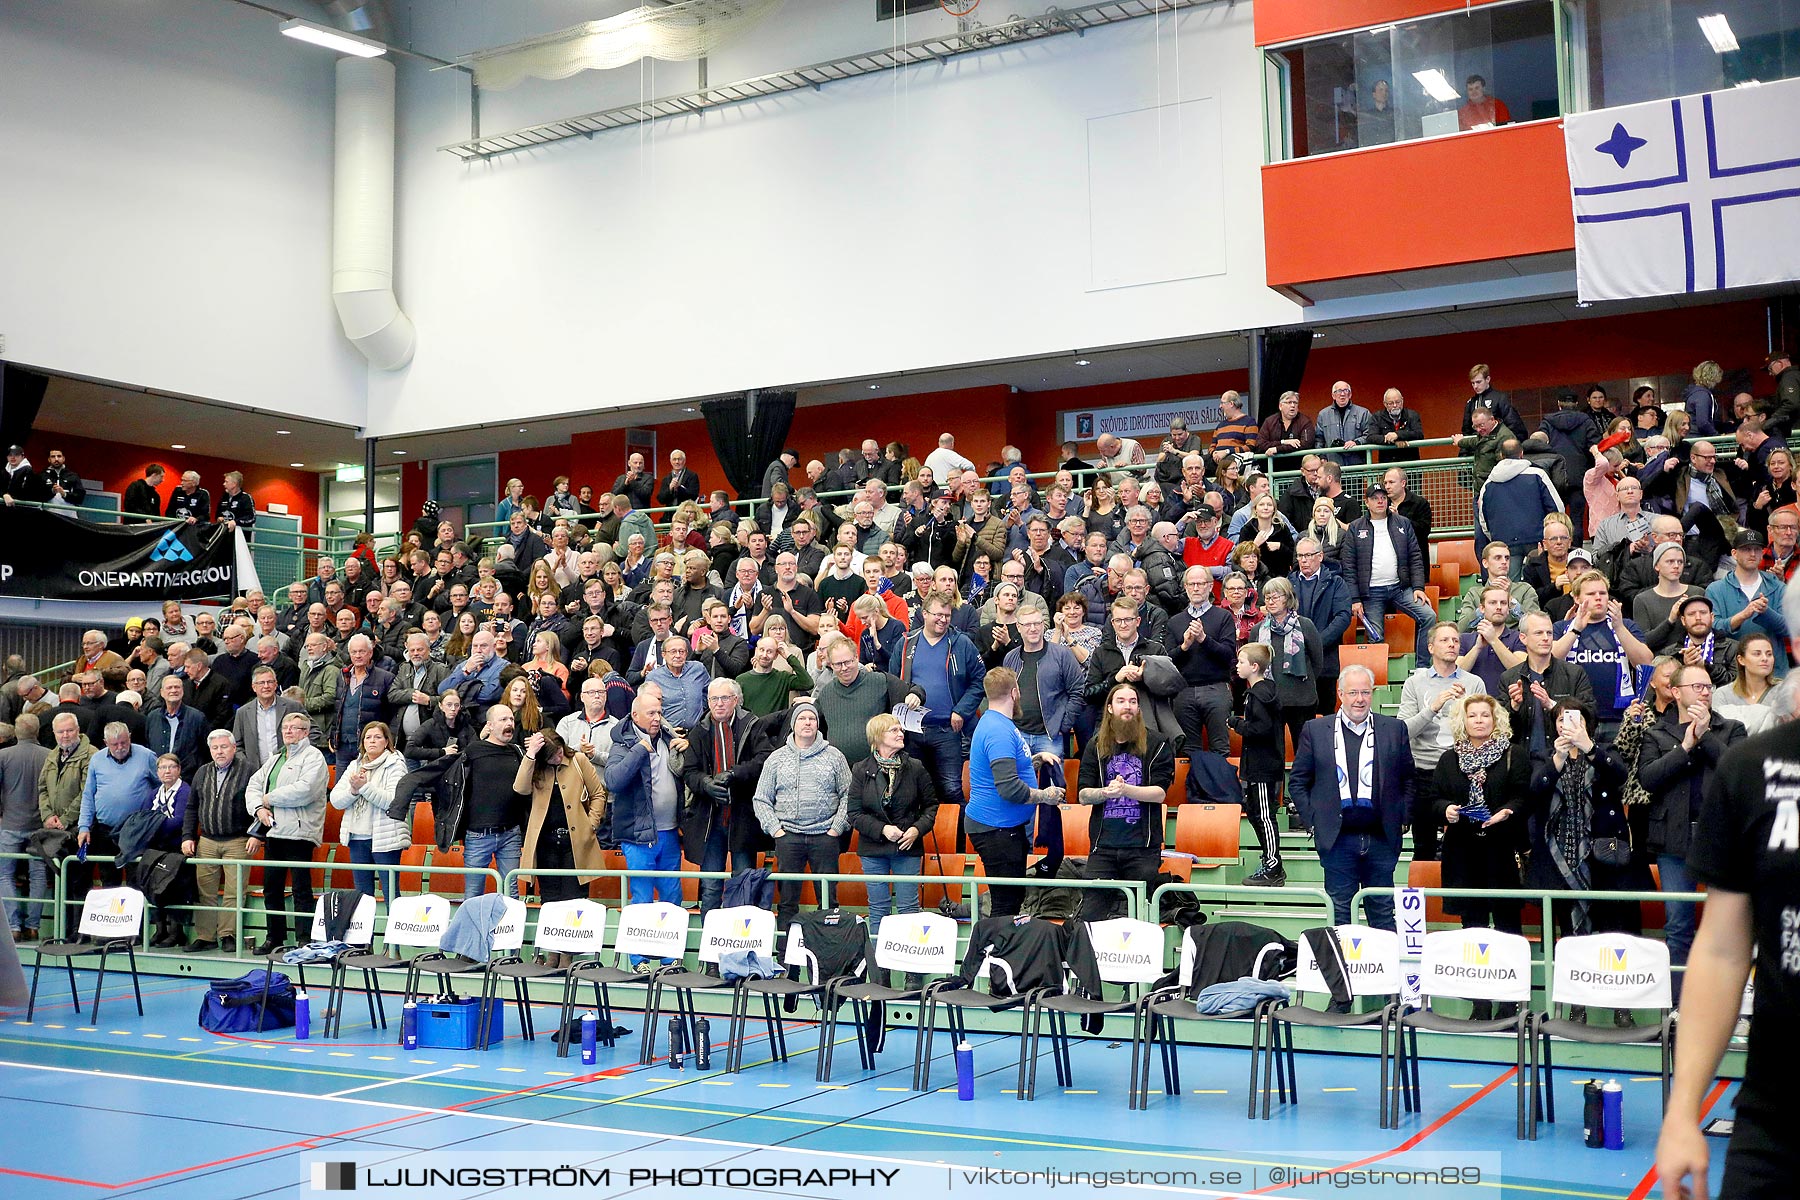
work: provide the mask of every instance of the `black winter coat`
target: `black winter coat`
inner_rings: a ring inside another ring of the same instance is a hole
[[[924,842],[935,826],[939,800],[930,772],[916,759],[903,752],[900,759],[901,766],[892,797],[886,796],[882,772],[874,756],[865,758],[852,767],[848,799],[848,816],[859,837],[859,853],[864,856],[920,855],[926,849]],[[902,851],[898,845],[885,839],[883,828],[892,825],[904,831],[909,828],[917,830],[917,837],[909,850]]]

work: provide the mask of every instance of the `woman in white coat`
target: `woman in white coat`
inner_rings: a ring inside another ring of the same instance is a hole
[[[395,749],[391,732],[384,722],[370,722],[361,729],[361,753],[344,769],[331,793],[330,803],[344,814],[340,823],[339,842],[349,848],[352,864],[395,867],[412,841],[411,825],[388,817],[386,811],[406,770],[404,759]],[[352,872],[356,891],[375,896],[375,871],[359,870]],[[393,870],[382,871],[382,893],[389,902],[395,897],[397,877]]]

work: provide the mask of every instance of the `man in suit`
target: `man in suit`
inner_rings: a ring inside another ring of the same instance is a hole
[[[388,702],[394,715],[395,748],[403,752],[407,741],[433,716],[440,687],[452,670],[448,664],[431,660],[429,636],[416,631],[405,639],[404,659],[395,670],[395,678],[388,694]]]
[[[1295,590],[1296,611],[1314,624],[1324,648],[1324,661],[1318,684],[1320,710],[1334,706],[1340,664],[1339,647],[1354,614],[1351,589],[1340,574],[1322,569],[1323,550],[1315,538],[1302,538],[1296,544],[1296,569],[1287,577]]]
[[[1338,679],[1339,708],[1335,713],[1306,722],[1298,742],[1289,787],[1297,807],[1314,835],[1337,925],[1353,921],[1352,898],[1361,887],[1392,887],[1404,829],[1411,812],[1414,766],[1407,728],[1400,720],[1372,712],[1374,677],[1366,667],[1352,664]],[[1366,904],[1369,923],[1375,927],[1394,930],[1394,906],[1391,896],[1372,896]]]
[[[670,470],[655,493],[657,504],[664,507],[675,507],[687,501],[698,502],[702,494],[700,480],[697,474],[687,468],[687,459],[684,451],[678,449],[670,452],[668,457]]]
[[[229,728],[234,714],[229,695],[229,684],[224,675],[211,669],[211,661],[206,652],[198,648],[192,648],[185,655],[185,703],[199,711],[204,721],[203,733],[218,728]],[[196,763],[204,756],[204,745],[198,748]],[[188,775],[184,768],[184,779]]]
[[[184,701],[184,681],[179,677],[171,675],[164,678],[160,689],[161,703],[153,707],[145,716],[146,735],[150,749],[156,756],[171,752],[180,760],[183,779],[190,779],[206,759],[207,720],[200,710]]]
[[[288,713],[302,713],[306,711],[303,703],[279,694],[279,677],[274,667],[259,664],[251,673],[252,700],[237,711],[230,729],[238,752],[247,765],[246,778],[260,768],[264,761],[279,751],[282,744],[281,725]]]

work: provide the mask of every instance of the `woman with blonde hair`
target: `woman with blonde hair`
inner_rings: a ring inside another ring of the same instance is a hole
[[[391,868],[398,865],[403,851],[413,843],[410,823],[389,818],[386,810],[407,770],[404,758],[393,746],[393,736],[387,724],[374,720],[364,725],[360,733],[360,753],[340,773],[330,795],[330,804],[344,814],[340,824],[340,842],[349,849],[351,863],[365,866],[376,864]],[[375,897],[375,871],[356,870],[352,874],[356,891]],[[380,872],[383,897],[391,904],[396,895],[396,873],[391,869]]]
[[[1800,503],[1800,496],[1796,490],[1796,465],[1792,452],[1785,447],[1777,447],[1770,452],[1764,466],[1769,482],[1753,496],[1747,509],[1745,525],[1764,534],[1766,540],[1770,519],[1777,510]]]
[[[540,598],[547,594],[560,603],[560,586],[556,583],[553,571],[547,559],[540,559],[533,563],[528,576],[527,592],[530,610],[534,613],[538,611]]]
[[[1510,820],[1529,794],[1531,764],[1527,743],[1513,743],[1508,713],[1494,695],[1468,695],[1449,706],[1450,747],[1441,755],[1433,776],[1437,819],[1445,828],[1441,852],[1443,886],[1450,888],[1519,889],[1521,884],[1516,854],[1523,843],[1523,823]],[[1512,933],[1521,932],[1521,901],[1500,899],[1445,897],[1445,911],[1460,917],[1465,928],[1488,927]],[[1483,1005],[1478,1002],[1476,1015],[1481,1018]]]
[[[1723,381],[1724,373],[1719,363],[1708,359],[1698,364],[1692,371],[1692,382],[1685,388],[1681,399],[1686,412],[1690,418],[1693,436],[1710,437],[1718,433],[1718,409],[1715,391]]]
[[[1323,555],[1321,566],[1341,575],[1342,542],[1346,527],[1338,520],[1335,502],[1329,497],[1321,496],[1314,502],[1312,513],[1312,520],[1300,536],[1313,538],[1319,542]]]

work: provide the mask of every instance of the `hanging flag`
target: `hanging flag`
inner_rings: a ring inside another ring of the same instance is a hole
[[[1564,118],[1565,140],[1573,197],[1579,299],[1586,301],[1691,293],[1800,280],[1800,274],[1800,122],[1800,78],[1575,114]]]
[[[44,508],[15,504],[0,510],[0,597],[95,601],[154,601],[233,596],[237,590],[237,527],[229,524],[134,526],[96,524]]]

